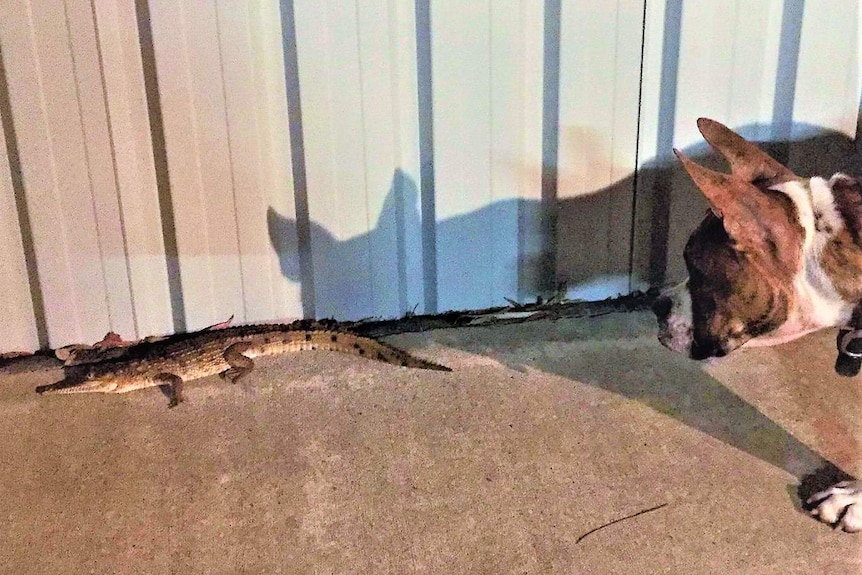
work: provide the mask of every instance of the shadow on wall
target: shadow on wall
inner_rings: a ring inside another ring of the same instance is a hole
[[[678,162],[649,162],[639,173],[588,194],[562,199],[500,201],[469,213],[437,221],[433,227],[437,277],[423,277],[423,230],[428,227],[419,208],[422,198],[415,182],[401,171],[396,171],[375,228],[367,234],[341,241],[324,227],[311,220],[307,242],[313,248],[313,282],[302,271],[297,222],[270,209],[267,215],[270,240],[279,257],[284,276],[314,290],[313,294],[303,293],[303,301],[314,301],[314,315],[350,319],[368,316],[372,308],[378,315],[399,316],[414,309],[426,290],[435,290],[440,303],[439,310],[421,310],[427,313],[456,309],[472,309],[505,304],[504,298],[532,301],[538,296],[548,296],[561,287],[576,297],[592,299],[680,281],[686,274],[681,252],[690,233],[702,218],[707,204]],[[788,166],[801,176],[831,175],[839,170],[853,174],[862,172],[854,141],[845,135],[798,123],[793,132],[809,136],[796,141],[760,144],[768,151],[789,157]],[[684,149],[686,154],[712,169],[727,170],[723,162],[703,143]],[[369,246],[394,246],[385,265],[369,265]],[[754,125],[737,130],[745,137],[764,133],[764,126]],[[549,235],[544,231],[549,217],[555,222],[555,231]],[[377,290],[377,303],[370,300],[368,285]],[[630,213],[617,213],[620,205],[635,207]],[[509,236],[502,236],[495,226],[502,226]],[[565,173],[558,180],[565,186]]]

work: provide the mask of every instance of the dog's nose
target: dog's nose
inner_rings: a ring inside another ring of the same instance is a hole
[[[713,341],[701,342],[693,341],[690,350],[690,358],[696,360],[702,360],[715,357],[723,357],[728,354],[723,345],[718,341]]]
[[[652,305],[652,310],[659,320],[661,321],[665,319],[670,315],[673,305],[671,298],[666,296],[659,296]]]

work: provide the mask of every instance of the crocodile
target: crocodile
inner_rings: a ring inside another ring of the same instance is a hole
[[[169,399],[168,407],[175,407],[183,400],[182,387],[185,382],[218,374],[234,384],[253,370],[255,357],[308,350],[323,350],[347,353],[399,366],[451,372],[448,367],[419,358],[397,348],[370,338],[332,329],[300,329],[284,323],[239,326],[182,334],[153,342],[143,342],[132,347],[120,358],[66,368],[65,378],[59,382],[36,387],[38,394],[105,393],[123,393],[157,386]]]

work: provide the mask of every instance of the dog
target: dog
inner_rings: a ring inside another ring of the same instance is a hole
[[[724,356],[742,347],[780,344],[827,327],[846,327],[862,297],[862,184],[858,179],[839,173],[827,179],[820,177],[802,178],[721,123],[702,117],[696,124],[707,143],[730,163],[730,174],[704,168],[675,149],[674,153],[708,201],[710,210],[690,237],[683,252],[689,278],[658,296],[652,308],[659,322],[659,340],[665,347],[698,360]],[[845,481],[812,496],[807,502],[813,516],[849,532],[862,531],[862,481]],[[844,344],[844,353],[853,354]]]

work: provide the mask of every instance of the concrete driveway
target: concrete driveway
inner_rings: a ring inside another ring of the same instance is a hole
[[[410,370],[323,351],[258,360],[258,370],[234,387],[215,376],[186,386],[186,402],[172,411],[156,389],[121,395],[36,396],[33,387],[60,379],[60,370],[8,368],[0,376],[0,564],[7,573],[397,573],[774,574],[862,572],[862,536],[836,532],[801,513],[797,492],[840,472],[860,473],[862,381],[834,375],[834,333],[821,333],[778,348],[745,351],[707,366],[668,353],[655,342],[653,319],[646,313],[620,313],[592,319],[573,319],[393,336],[386,340],[454,368],[452,373]]]

